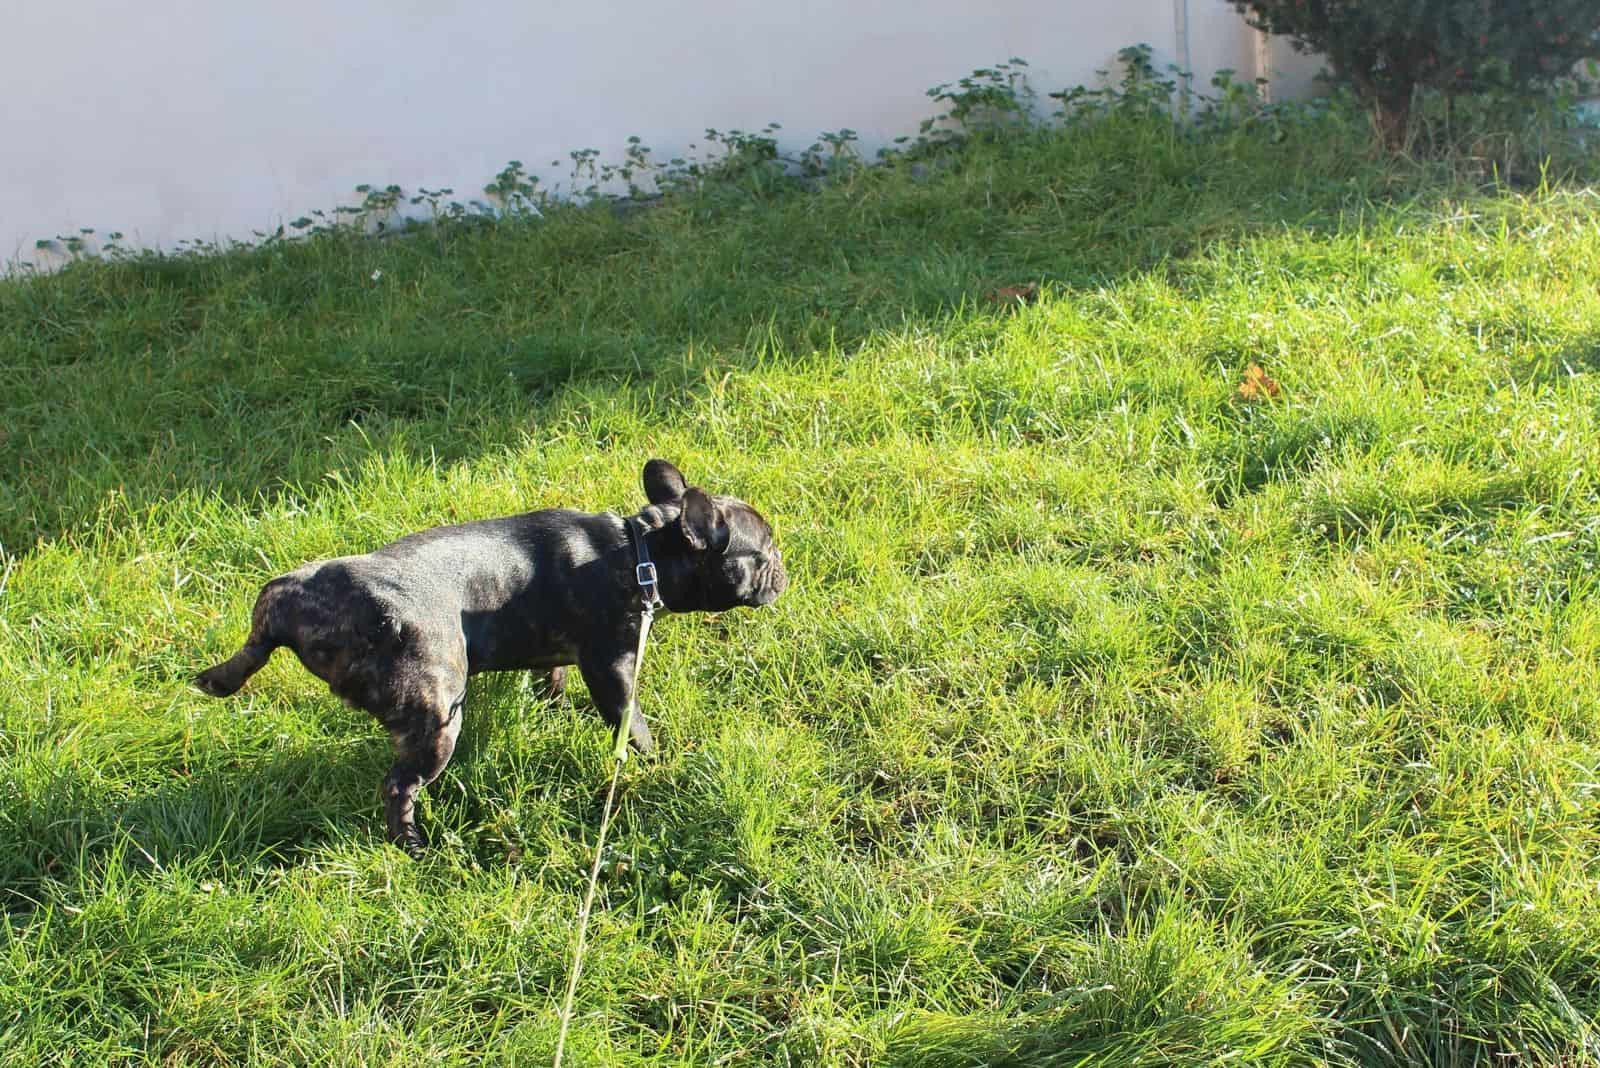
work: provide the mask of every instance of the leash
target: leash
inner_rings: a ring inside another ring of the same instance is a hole
[[[571,1020],[573,1001],[581,972],[587,930],[620,772],[626,760],[629,732],[647,638],[655,613],[665,605],[659,593],[656,568],[650,560],[642,529],[635,528],[636,519],[629,517],[623,520],[635,547],[638,560],[635,578],[644,595],[634,669],[634,680],[628,696],[628,704],[619,719],[613,752],[614,764],[604,805],[584,900],[580,910],[571,969],[561,1011],[560,1026],[552,1068],[560,1068]]]

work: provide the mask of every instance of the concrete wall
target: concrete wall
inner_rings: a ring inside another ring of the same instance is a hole
[[[869,152],[898,135],[912,133],[931,106],[923,90],[1015,55],[1026,59],[1039,93],[1093,80],[1124,44],[1148,42],[1163,63],[1182,59],[1178,32],[1187,8],[1189,61],[1202,87],[1217,66],[1255,75],[1255,36],[1222,0],[1016,0],[1003,4],[966,0],[688,0],[675,4],[626,0],[557,4],[502,0],[276,0],[272,3],[183,0],[138,5],[124,0],[14,0],[0,22],[0,261],[35,260],[34,241],[86,227],[123,231],[132,242],[168,247],[183,239],[245,238],[313,209],[354,202],[354,185],[451,186],[465,200],[514,157],[547,180],[566,177],[566,152],[590,146],[615,157],[630,134],[640,134],[661,159],[681,152],[707,128],[753,130],[777,120],[787,144],[803,149],[822,129],[855,128]]]

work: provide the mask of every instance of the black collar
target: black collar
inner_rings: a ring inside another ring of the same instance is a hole
[[[647,615],[653,615],[657,610],[666,606],[659,592],[658,574],[655,564],[651,561],[645,537],[645,529],[636,517],[625,517],[624,522],[636,550],[637,560],[635,579],[642,592],[644,600],[644,610]]]

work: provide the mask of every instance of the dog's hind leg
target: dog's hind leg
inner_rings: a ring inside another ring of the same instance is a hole
[[[227,660],[206,670],[195,677],[194,682],[199,689],[215,697],[227,697],[237,692],[248,678],[265,665],[272,652],[284,642],[279,636],[283,631],[280,619],[280,599],[291,579],[282,576],[266,584],[259,595],[252,611],[252,628],[242,648]]]
[[[415,803],[418,793],[441,774],[451,759],[461,727],[466,685],[465,674],[451,674],[426,687],[427,694],[395,716],[387,717],[397,757],[382,787],[389,839],[415,857],[427,847],[427,839],[416,825]]]

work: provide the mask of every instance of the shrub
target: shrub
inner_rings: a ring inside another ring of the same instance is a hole
[[[1297,50],[1324,53],[1336,74],[1349,82],[1372,109],[1380,133],[1388,147],[1399,147],[1404,141],[1413,100],[1418,88],[1437,89],[1448,95],[1492,90],[1529,91],[1551,83],[1570,73],[1577,62],[1600,55],[1600,4],[1593,0],[1228,0],[1258,29],[1290,37]]]

